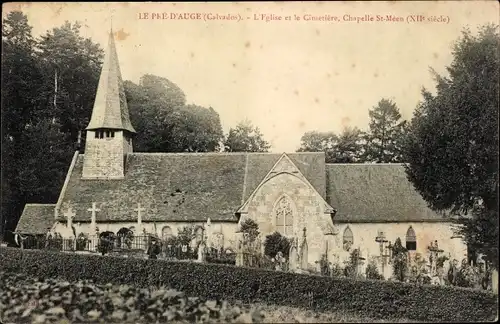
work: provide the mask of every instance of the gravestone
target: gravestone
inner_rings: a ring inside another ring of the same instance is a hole
[[[206,244],[207,248],[211,248],[213,244],[212,243],[212,231],[211,220],[208,216],[207,221],[205,227],[206,227],[205,231],[206,235],[205,236],[206,240]]]
[[[206,257],[205,250],[206,247],[204,241],[203,241],[199,244],[198,249],[198,254],[197,261],[201,263],[201,262],[205,262]]]
[[[298,238],[294,237],[291,242],[290,246],[289,257],[289,271],[294,272],[298,269],[299,265],[299,255],[297,249],[298,251],[298,242],[297,244]]]
[[[300,251],[299,257],[299,261],[300,267],[303,271],[308,269],[308,245],[306,235],[306,229],[304,226],[303,233],[302,241],[301,243],[299,253]]]
[[[237,238],[236,236],[237,241],[236,252],[236,256],[235,265],[238,266],[243,266],[244,262],[244,255],[243,238],[241,234],[242,233],[238,233]]]
[[[136,209],[133,210],[136,211],[138,215],[137,218],[137,233],[139,233],[139,236],[142,231],[143,231],[142,226],[142,211],[145,211],[145,209],[141,207],[141,205],[139,202]]]
[[[495,294],[498,294],[498,270],[494,269],[493,269],[491,274],[491,278],[492,290]]]
[[[98,231],[96,221],[96,212],[100,211],[101,210],[96,207],[96,203],[94,202],[92,202],[92,208],[87,209],[88,212],[89,210],[92,214],[91,217],[91,221],[89,233],[90,236],[97,236],[98,238]]]

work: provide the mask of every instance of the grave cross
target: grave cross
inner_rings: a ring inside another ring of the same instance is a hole
[[[142,229],[142,217],[141,212],[146,210],[144,209],[146,208],[142,208],[140,203],[138,203],[136,209],[134,209],[138,214],[137,222],[138,226],[138,233],[140,233]]]
[[[70,207],[68,207],[68,208],[64,215],[67,219],[67,226],[70,231],[72,231],[72,221],[75,215],[76,215],[72,208]]]
[[[94,235],[96,231],[96,212],[101,211],[101,210],[96,207],[96,203],[94,201],[92,204],[92,208],[86,210],[92,212],[91,223],[91,234]]]

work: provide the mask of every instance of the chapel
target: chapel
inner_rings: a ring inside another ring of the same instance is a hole
[[[263,236],[277,231],[288,237],[300,237],[305,233],[308,246],[308,262],[313,263],[326,253],[339,262],[348,258],[353,248],[359,249],[365,259],[383,255],[388,243],[400,238],[407,250],[426,255],[430,243],[437,241],[441,249],[452,259],[461,260],[466,257],[467,249],[461,238],[456,236],[449,216],[432,211],[407,179],[403,164],[326,164],[324,152],[286,153],[138,153],[133,151],[133,142],[136,132],[130,120],[114,39],[111,31],[99,81],[92,113],[86,132],[85,154],[74,152],[57,204],[26,204],[15,232],[30,234],[44,234],[53,229],[68,237],[82,233],[94,235],[97,230],[117,232],[124,227],[137,233],[148,232],[164,238],[176,234],[179,229],[190,224],[204,225],[209,220],[213,237],[222,247],[234,247],[239,226],[246,218],[256,221]]]

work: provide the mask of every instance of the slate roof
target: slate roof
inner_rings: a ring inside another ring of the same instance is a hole
[[[402,164],[326,164],[327,192],[327,200],[331,206],[338,210],[334,220],[340,222],[422,222],[445,221],[444,217],[428,208],[426,203],[407,178]]]
[[[24,233],[37,234],[45,234],[48,229],[52,227],[55,221],[54,216],[54,212],[55,204],[26,204],[24,208],[23,212],[19,221],[16,228],[16,232]]]
[[[146,210],[142,212],[142,221],[205,221],[209,217],[214,221],[238,221],[234,214],[263,179],[282,155],[274,153],[130,153],[127,158],[124,180],[107,180],[81,179],[84,154],[75,155],[76,161],[68,182],[61,194],[58,211],[60,219],[64,219],[64,213],[70,205],[75,213],[74,221],[89,222],[92,214],[88,211],[94,201],[100,211],[96,213],[96,221],[137,221],[137,214],[136,210],[138,202]],[[326,198],[324,153],[297,153],[287,154],[294,163],[322,196]]]
[[[130,121],[128,108],[120,69],[112,30],[109,35],[108,48],[106,52],[101,72],[92,113],[90,121],[87,130],[102,128],[126,130],[133,133],[136,132]]]

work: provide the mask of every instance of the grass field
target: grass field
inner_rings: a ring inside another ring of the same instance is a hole
[[[248,305],[252,307],[258,307],[264,315],[263,323],[416,323],[422,321],[412,321],[407,319],[387,320],[377,320],[366,317],[362,317],[351,314],[345,314],[329,312],[320,313],[312,312],[314,311],[298,308],[280,306],[258,304],[254,305]]]

